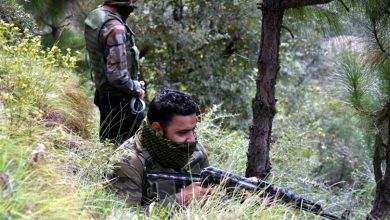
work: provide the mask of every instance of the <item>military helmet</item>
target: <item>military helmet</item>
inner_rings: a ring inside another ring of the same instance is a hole
[[[103,5],[111,5],[126,6],[131,6],[131,0],[105,0],[103,3]]]

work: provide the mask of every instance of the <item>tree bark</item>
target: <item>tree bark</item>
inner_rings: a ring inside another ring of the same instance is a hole
[[[383,174],[381,166],[382,162],[382,154],[383,142],[380,134],[378,134],[375,139],[374,147],[373,162],[374,173],[375,181],[378,184],[383,178]]]
[[[385,149],[385,163],[386,163],[384,176],[382,176],[381,165],[381,161],[380,156],[378,159],[378,154],[380,154],[380,148],[382,148],[382,141],[379,137],[380,143],[377,143],[378,137],[375,144],[375,149],[373,161],[375,178],[376,182],[376,194],[375,199],[373,203],[373,207],[366,219],[368,220],[379,219],[386,219],[390,211],[390,116],[389,118],[390,112],[390,103],[388,103],[388,118],[387,116],[388,124],[387,143],[388,144],[384,145]]]
[[[275,86],[278,72],[280,68],[278,59],[279,55],[280,37],[284,13],[284,9],[274,6],[273,0],[269,0],[264,2],[261,8],[263,17],[262,20],[262,31],[260,49],[260,53],[258,61],[258,67],[259,71],[256,80],[256,95],[252,102],[253,119],[250,131],[250,139],[249,148],[247,156],[247,162],[246,177],[255,176],[263,179],[271,170],[271,165],[269,156],[270,148],[270,142],[272,127],[272,122],[276,111],[275,106],[276,102],[275,97]]]

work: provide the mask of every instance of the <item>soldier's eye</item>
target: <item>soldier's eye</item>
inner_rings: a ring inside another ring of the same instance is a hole
[[[188,133],[188,131],[180,131],[177,133],[183,135]]]

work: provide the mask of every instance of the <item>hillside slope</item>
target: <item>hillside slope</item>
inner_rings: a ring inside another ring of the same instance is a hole
[[[78,76],[74,71],[77,53],[70,50],[61,52],[58,48],[43,49],[40,44],[40,39],[33,37],[14,26],[0,21],[0,204],[0,219],[127,219],[132,218],[161,219],[167,218],[176,219],[319,219],[319,217],[308,213],[296,211],[287,206],[276,203],[271,205],[268,200],[255,195],[244,195],[246,200],[227,200],[220,189],[206,202],[195,202],[185,209],[174,207],[159,207],[155,203],[142,210],[130,209],[107,188],[107,176],[113,169],[108,159],[112,151],[112,145],[98,143],[98,133],[97,112],[87,91],[80,85]],[[278,175],[269,179],[278,183],[288,183],[296,189],[316,198],[331,198],[333,207],[348,204],[353,196],[348,190],[336,190],[317,185],[308,187],[296,179],[296,175],[302,175],[300,179],[307,180],[305,175],[309,175],[309,169],[302,169],[304,165],[313,164],[317,157],[310,149],[302,156],[301,147],[311,140],[304,129],[313,129],[309,126],[302,128],[288,129],[291,118],[281,117],[276,124],[281,126],[277,140],[273,157]],[[202,120],[197,129],[199,139],[206,143],[212,165],[241,174],[245,168],[247,141],[241,133],[228,131],[217,125],[220,121],[233,116],[225,115],[214,115],[215,109],[202,116]],[[304,134],[303,143],[290,137]],[[287,143],[297,146],[287,148]],[[290,161],[296,157],[300,157],[298,161]],[[332,195],[339,192],[338,197]]]

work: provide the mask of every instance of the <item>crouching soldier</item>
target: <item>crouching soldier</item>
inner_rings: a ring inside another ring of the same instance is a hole
[[[115,190],[120,196],[124,198],[129,206],[146,205],[154,201],[167,202],[176,202],[181,205],[187,205],[194,199],[199,199],[204,197],[211,192],[211,188],[207,187],[202,187],[199,183],[195,183],[179,188],[176,185],[174,181],[168,180],[163,180],[153,181],[148,179],[146,174],[150,171],[173,172],[199,174],[202,169],[209,166],[208,157],[204,147],[197,140],[195,130],[197,123],[197,105],[189,94],[174,90],[166,89],[155,96],[150,105],[147,115],[140,128],[135,135],[120,146],[114,153],[112,159],[116,166],[113,179],[113,186]]]

